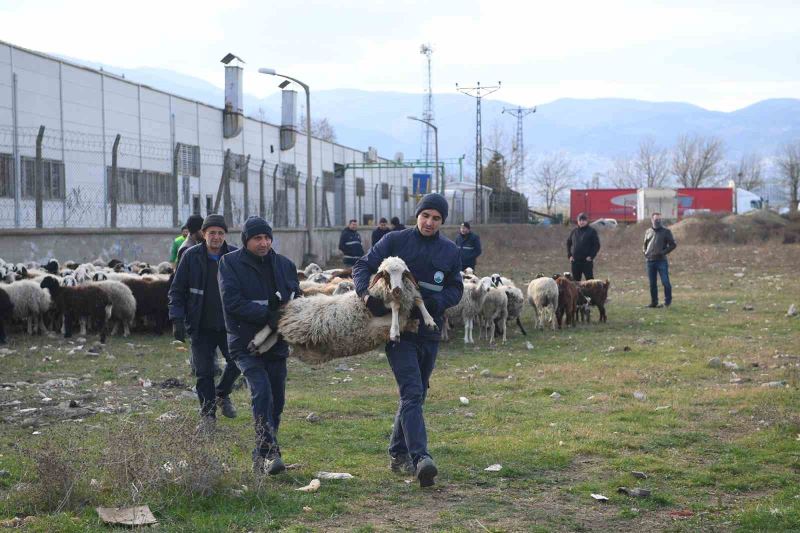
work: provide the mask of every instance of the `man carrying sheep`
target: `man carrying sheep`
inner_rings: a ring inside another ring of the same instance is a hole
[[[299,283],[294,262],[272,250],[273,230],[263,218],[254,216],[247,219],[242,230],[243,248],[223,257],[219,266],[219,280],[229,349],[234,360],[245,376],[250,390],[253,415],[255,423],[256,444],[253,453],[254,471],[274,475],[285,470],[277,440],[277,434],[284,405],[287,370],[288,345],[281,337],[270,350],[263,354],[250,354],[248,345],[258,331],[268,324],[276,330],[279,308],[299,294]]]
[[[364,251],[360,235],[357,230],[357,220],[351,219],[345,229],[341,232],[338,249],[343,253],[343,261],[346,266],[351,267],[355,264],[356,260],[364,254]]]
[[[643,245],[643,250],[646,260],[649,283],[651,302],[647,307],[652,308],[660,307],[658,303],[658,297],[657,276],[660,276],[664,291],[664,307],[670,307],[672,300],[672,290],[669,275],[667,255],[673,251],[677,246],[671,231],[663,226],[661,214],[657,212],[651,215],[651,227],[646,232]]]
[[[395,256],[403,259],[416,279],[426,307],[441,331],[445,310],[459,303],[463,290],[459,250],[452,241],[440,234],[439,229],[448,216],[448,203],[441,194],[432,193],[424,196],[415,210],[416,227],[387,234],[363,257],[358,260],[353,269],[353,279],[358,293],[374,316],[383,316],[389,312],[381,301],[368,296],[369,279],[386,257]],[[432,486],[438,470],[428,451],[426,429],[423,414],[423,406],[439,347],[440,331],[429,331],[421,322],[417,332],[402,332],[398,342],[389,342],[386,346],[386,354],[398,386],[400,398],[389,446],[390,468],[397,473],[414,473],[422,487]]]
[[[230,394],[234,384],[242,372],[230,358],[217,276],[219,260],[224,254],[238,250],[225,241],[227,227],[223,215],[211,214],[206,217],[201,227],[205,239],[184,253],[176,271],[168,293],[169,316],[173,323],[174,337],[184,343],[187,331],[191,339],[192,365],[196,375],[196,390],[200,406],[201,422],[198,428],[205,432],[212,432],[216,424],[216,408],[220,406],[223,416],[235,419],[236,411],[230,399]],[[215,385],[216,353],[218,347],[227,361],[219,383]]]
[[[593,270],[594,260],[599,252],[600,248],[600,243],[597,231],[588,224],[588,216],[584,213],[580,213],[577,218],[577,227],[572,230],[566,242],[568,255],[571,266],[571,270],[574,281],[581,281],[583,275],[587,281],[593,279]]]

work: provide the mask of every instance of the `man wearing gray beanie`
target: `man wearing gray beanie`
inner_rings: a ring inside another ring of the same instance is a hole
[[[437,356],[444,311],[460,302],[463,290],[459,250],[454,243],[438,231],[448,216],[448,203],[441,194],[431,193],[422,198],[415,211],[416,227],[386,234],[353,267],[353,279],[358,293],[374,316],[383,316],[389,312],[380,301],[367,296],[370,277],[386,257],[395,256],[403,259],[417,282],[427,310],[433,317],[439,329],[435,331],[428,330],[421,321],[417,332],[402,332],[399,341],[387,343],[386,354],[398,386],[400,398],[389,446],[390,468],[397,473],[414,473],[422,488],[432,486],[438,470],[428,450],[426,427],[423,415],[423,405]],[[412,318],[420,318],[418,314],[412,313]]]

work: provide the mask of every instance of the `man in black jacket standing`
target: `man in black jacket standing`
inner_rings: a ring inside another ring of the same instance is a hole
[[[461,224],[459,235],[456,237],[455,244],[459,248],[462,267],[464,269],[468,268],[476,269],[476,261],[482,252],[480,239],[478,235],[472,232],[470,223],[466,221]]]
[[[669,307],[672,301],[672,289],[669,276],[667,255],[673,251],[677,246],[671,231],[663,226],[660,212],[651,214],[651,227],[646,232],[643,245],[643,252],[646,259],[651,299],[651,303],[646,307],[653,308],[659,307],[658,299],[657,276],[660,276],[664,291],[664,306]]]
[[[230,399],[231,388],[241,373],[234,362],[230,359],[217,277],[218,265],[221,255],[238,250],[225,241],[227,227],[223,215],[211,214],[206,217],[201,226],[203,237],[200,243],[186,250],[179,263],[168,294],[169,317],[173,321],[174,337],[183,342],[188,331],[191,338],[192,363],[197,377],[196,390],[200,406],[201,419],[200,430],[210,432],[216,425],[216,406],[220,407],[224,417],[236,418],[236,411]],[[216,351],[218,347],[227,361],[219,383],[215,387]]]
[[[233,358],[245,377],[250,391],[256,438],[253,460],[255,473],[277,474],[285,470],[277,437],[282,412],[284,407],[289,347],[282,337],[265,354],[250,354],[248,345],[258,331],[268,324],[275,330],[279,316],[279,308],[301,293],[294,262],[272,250],[272,229],[263,218],[253,216],[247,219],[242,229],[242,248],[223,257],[219,266],[219,280],[229,349]]]
[[[351,219],[346,227],[341,234],[338,248],[343,254],[343,261],[346,266],[352,267],[359,258],[365,254],[360,235],[357,231],[357,220]]]
[[[580,281],[583,275],[588,280],[593,279],[593,268],[594,260],[599,252],[600,248],[600,244],[599,237],[596,230],[589,225],[588,220],[588,216],[584,213],[580,213],[577,218],[578,227],[574,228],[570,234],[566,243],[568,255],[571,265],[571,271],[575,281]]]
[[[383,236],[392,231],[393,230],[389,229],[387,220],[385,217],[381,217],[379,221],[378,227],[372,232],[371,239],[371,246],[375,246],[375,245]]]

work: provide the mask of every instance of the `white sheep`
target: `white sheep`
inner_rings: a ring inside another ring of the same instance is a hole
[[[485,296],[482,303],[481,310],[482,323],[486,331],[486,336],[490,344],[494,344],[495,340],[496,325],[499,324],[502,328],[502,341],[505,345],[506,338],[508,311],[508,298],[504,288],[492,287]]]
[[[17,320],[27,320],[27,331],[30,336],[37,332],[45,334],[48,330],[44,322],[44,315],[50,310],[52,302],[50,293],[40,287],[38,283],[30,280],[22,280],[7,285],[3,285],[0,289],[6,292],[14,306],[12,317]]]
[[[551,277],[541,277],[532,280],[528,286],[527,293],[527,298],[529,303],[533,308],[535,321],[541,331],[544,329],[544,322],[546,317],[550,322],[554,331],[556,328],[556,311],[558,303],[559,292],[557,283]]]
[[[521,321],[521,316],[524,306],[525,298],[521,290],[515,286],[511,286],[504,284],[499,287],[506,292],[508,302],[507,306],[508,312],[507,321],[510,323],[516,323],[523,335],[527,335]]]
[[[109,296],[112,306],[111,319],[114,323],[112,328],[111,335],[115,334],[120,324],[122,325],[124,338],[130,336],[130,328],[135,319],[136,311],[136,301],[130,288],[124,284],[118,281],[108,280],[94,282],[93,285],[100,288]],[[85,317],[81,317],[81,334],[85,335]]]
[[[371,280],[368,291],[371,296],[384,302],[392,312],[383,317],[373,317],[361,298],[353,291],[340,295],[328,297],[297,298],[290,301],[282,310],[277,332],[273,332],[267,325],[256,336],[250,346],[251,351],[265,352],[273,346],[279,334],[298,350],[294,354],[307,362],[321,362],[336,358],[359,354],[374,349],[388,340],[397,341],[402,330],[417,323],[407,319],[413,307],[418,307],[426,326],[432,329],[437,325],[425,307],[416,283],[402,258],[390,257],[384,260]]]
[[[445,311],[445,320],[442,333],[442,339],[446,341],[449,340],[449,333],[448,328],[451,323],[464,323],[464,344],[474,344],[473,332],[475,323],[479,321],[483,300],[490,288],[490,284],[485,282],[472,282],[468,281],[464,283],[462,298],[456,306],[449,308]]]

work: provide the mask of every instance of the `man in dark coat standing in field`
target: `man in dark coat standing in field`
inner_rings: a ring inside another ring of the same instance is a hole
[[[453,242],[440,234],[439,229],[448,216],[448,203],[442,195],[431,193],[422,198],[416,209],[417,225],[412,229],[389,233],[374,246],[367,255],[359,259],[353,269],[353,278],[358,296],[363,298],[373,316],[382,316],[390,312],[381,301],[368,296],[369,279],[386,257],[395,256],[403,259],[417,282],[426,307],[438,326],[440,331],[431,331],[421,322],[417,332],[402,332],[399,341],[386,343],[386,354],[398,386],[400,397],[399,407],[395,417],[389,448],[391,470],[400,473],[414,473],[422,487],[432,486],[438,470],[428,451],[426,429],[423,414],[423,407],[437,355],[444,311],[460,302],[463,290],[459,252]],[[419,318],[417,309],[411,318]]]
[[[276,330],[280,308],[300,293],[295,263],[272,250],[272,229],[263,218],[254,216],[247,219],[242,230],[242,248],[223,257],[219,266],[219,280],[229,349],[234,360],[246,378],[250,391],[256,438],[255,448],[253,452],[254,471],[274,475],[285,470],[277,438],[281,416],[285,403],[285,390],[289,349],[287,343],[281,338],[265,354],[250,354],[248,345],[258,331],[268,324]]]
[[[379,221],[378,227],[372,232],[371,239],[371,246],[375,246],[375,245],[383,236],[392,231],[388,226],[387,219],[382,216]]]
[[[406,229],[404,224],[401,223],[399,217],[396,216],[391,218],[391,231],[401,231]]]
[[[662,221],[660,213],[652,213],[651,218],[651,227],[646,231],[643,246],[643,251],[646,261],[650,292],[651,302],[647,307],[652,308],[660,307],[658,303],[658,297],[657,276],[660,276],[664,291],[664,306],[669,307],[672,301],[672,290],[669,275],[667,255],[673,251],[677,245],[670,230],[664,227]]]
[[[584,213],[580,213],[577,218],[577,222],[578,226],[571,231],[566,243],[568,255],[571,265],[571,271],[575,281],[580,281],[583,275],[587,281],[593,278],[593,268],[594,260],[599,252],[600,248],[600,244],[599,237],[596,230],[589,225],[588,220],[588,216]]]
[[[173,323],[174,337],[184,343],[187,332],[191,338],[192,364],[196,374],[196,392],[200,403],[201,423],[198,429],[210,432],[215,428],[217,405],[221,408],[224,417],[236,418],[236,411],[230,399],[230,394],[235,381],[241,373],[234,362],[230,360],[217,276],[218,264],[222,255],[238,250],[233,246],[228,245],[225,239],[227,228],[224,217],[218,214],[207,215],[201,227],[204,238],[199,244],[185,251],[176,271],[169,292],[169,316]],[[218,347],[227,361],[219,383],[215,387],[216,353]]]
[[[346,228],[341,232],[338,249],[343,253],[343,261],[346,266],[352,267],[355,263],[357,259],[364,255],[364,249],[362,244],[361,237],[357,230],[357,220],[351,219]]]
[[[464,269],[469,268],[476,269],[476,261],[482,252],[480,239],[478,235],[472,232],[471,227],[469,222],[465,221],[461,225],[459,234],[456,238],[455,243],[460,251],[461,262]]]

